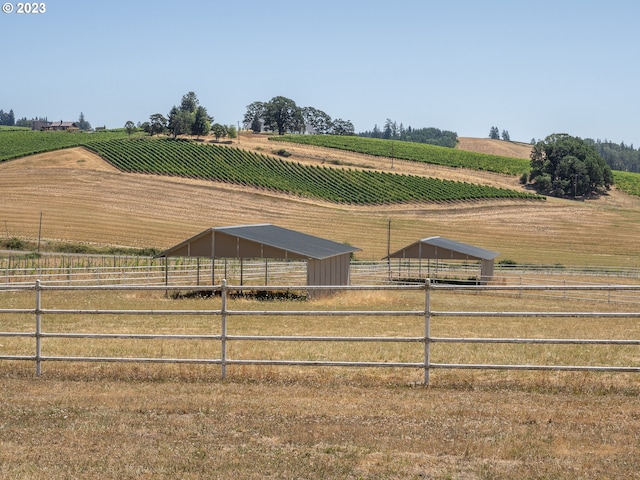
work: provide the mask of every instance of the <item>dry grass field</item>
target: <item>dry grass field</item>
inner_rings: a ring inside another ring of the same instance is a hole
[[[430,387],[417,386],[422,374],[415,371],[234,366],[226,380],[220,380],[219,367],[173,365],[45,363],[44,375],[36,379],[32,362],[0,362],[0,479],[291,478],[388,479],[636,478],[640,469],[640,379],[637,374],[566,372],[433,371]],[[378,259],[386,254],[386,222],[392,221],[392,249],[430,235],[440,235],[501,252],[501,257],[521,262],[573,265],[640,266],[640,200],[614,191],[605,198],[583,202],[550,199],[545,202],[502,202],[358,208],[273,195],[267,192],[192,180],[119,173],[84,149],[72,149],[0,163],[0,225],[12,236],[36,239],[42,211],[42,239],[166,248],[210,226],[266,222],[357,245],[360,259]],[[638,322],[569,320],[524,324],[496,319],[452,319],[434,325],[433,335],[534,335],[536,327],[549,336],[575,333],[586,336],[640,338]],[[190,299],[176,300],[157,294],[128,292],[114,298],[91,298],[92,307],[198,308],[218,300]],[[390,160],[287,145],[293,160],[391,170]],[[580,363],[617,359],[636,366],[640,360],[637,347],[623,348],[620,359],[608,348],[589,347],[581,352],[538,350],[524,361],[539,362],[553,358]],[[392,170],[519,188],[515,178],[395,162]],[[558,298],[534,299],[507,296],[504,308],[523,310],[541,302],[554,309],[638,309],[637,303],[619,305]],[[181,321],[153,318],[140,325],[99,316],[102,329],[180,329],[176,333],[211,327],[205,319]],[[352,295],[317,301],[336,308],[373,308],[386,305],[410,305],[415,299]],[[488,309],[489,298],[444,295],[436,300],[435,308],[451,307]],[[286,317],[267,325],[241,324],[237,327],[259,332],[309,328],[302,320]],[[53,353],[84,354],[97,348],[93,344],[59,341],[51,346]],[[32,307],[33,296],[1,292],[0,308]],[[263,137],[243,136],[239,146],[267,153],[278,150]],[[31,316],[0,317],[0,331],[29,328]],[[363,335],[392,328],[387,319],[355,322]],[[433,353],[464,361],[479,351],[451,346]],[[46,298],[60,309],[84,300],[77,293]],[[496,361],[523,360],[521,351],[513,347],[500,349]],[[65,319],[59,328],[78,330],[80,320]],[[239,300],[243,309],[261,308],[255,301]],[[11,339],[1,338],[0,355],[13,343]],[[174,346],[169,342],[155,346],[167,355]],[[349,326],[338,322],[325,327],[342,331]]]
[[[640,382],[636,374],[472,371],[433,371],[429,388],[417,385],[423,373],[415,370],[229,366],[226,380],[221,380],[219,366],[77,363],[44,362],[43,377],[34,378],[32,362],[12,363],[0,362],[0,478],[257,478],[440,478],[635,478],[640,464],[638,430],[640,426]],[[639,337],[640,327],[636,320],[591,322],[580,319],[527,322],[488,318],[475,321],[448,319],[434,322],[433,335],[517,335],[530,336],[541,328],[547,336],[560,336],[568,330],[593,337]],[[366,335],[420,332],[420,320],[404,320],[404,328],[384,318],[341,318],[314,323],[305,318],[281,317],[259,322],[237,316],[230,324],[231,334],[283,334],[292,332]],[[46,295],[46,308],[67,308],[80,302],[84,308],[219,308],[220,299],[170,299],[161,293],[127,292],[84,298],[83,292]],[[211,321],[200,317],[118,318],[109,315],[98,317],[101,332],[212,333]],[[230,358],[271,358],[285,356],[335,359],[360,349],[349,344],[304,346],[251,345],[241,342],[230,348]],[[561,361],[598,362],[615,357],[612,348],[590,347],[578,351],[543,347],[524,354],[521,347],[498,348],[496,363]],[[359,292],[312,302],[314,308],[380,308],[401,304],[412,309],[420,304],[421,294],[394,295]],[[142,346],[135,342],[104,345],[95,340],[45,339],[45,355],[116,354],[139,357]],[[202,355],[207,342],[189,343],[165,340],[144,348],[144,355],[162,354],[171,358]],[[433,349],[434,361],[470,362],[482,356],[480,349],[444,345]],[[436,294],[434,308],[481,308],[490,298]],[[45,331],[85,331],[93,321],[86,318],[50,319],[44,318]],[[514,296],[503,298],[500,309],[531,309],[539,299]],[[3,306],[29,306],[30,296],[2,295]],[[265,308],[259,302],[238,298],[229,308],[247,310]],[[403,361],[420,346],[384,347]],[[638,362],[637,347],[626,347],[618,360]],[[555,309],[566,310],[576,302],[556,298]],[[581,302],[581,310],[603,309],[603,303]],[[286,301],[277,308],[302,308]],[[376,356],[383,349],[367,347]],[[17,319],[16,327],[28,320]]]

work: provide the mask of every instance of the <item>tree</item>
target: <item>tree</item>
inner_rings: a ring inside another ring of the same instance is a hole
[[[149,129],[148,133],[151,135],[163,133],[166,130],[167,120],[161,113],[151,114],[150,118]]]
[[[11,109],[8,113],[3,111],[4,110],[0,110],[0,125],[10,126],[14,126],[15,124],[15,118],[13,110]]]
[[[173,106],[169,113],[167,122],[168,128],[175,139],[178,135],[191,134],[193,122],[195,116],[190,112],[182,110],[175,106]]]
[[[168,117],[168,128],[175,139],[179,135],[197,135],[198,137],[209,134],[211,124],[213,121],[213,117],[208,115],[206,108],[199,105],[199,101],[195,93],[191,91],[181,97],[182,98],[179,106],[173,106],[170,111]]]
[[[229,139],[234,139],[238,138],[238,131],[235,125],[230,125],[226,126],[227,133],[227,137],[231,138]]]
[[[499,130],[498,127],[494,126],[492,126],[490,130],[489,138],[492,139],[498,139],[500,138],[499,134]]]
[[[306,125],[309,125],[313,129],[313,133],[320,134],[325,134],[329,133],[332,127],[332,120],[330,116],[324,112],[313,107],[304,107],[302,110],[302,115]]]
[[[348,120],[337,119],[333,121],[332,126],[331,133],[334,135],[355,135],[354,125]]]
[[[78,122],[78,127],[80,130],[87,131],[91,130],[91,126],[89,122],[85,119],[84,115],[81,111]]]
[[[502,140],[506,141],[510,141],[510,136],[508,131],[507,130],[503,130],[501,134],[501,136]]]
[[[212,119],[208,116],[206,108],[202,106],[196,108],[195,117],[192,129],[192,133],[196,135],[199,139],[200,136],[206,136],[209,132],[211,128],[211,124],[210,122]]]
[[[184,112],[195,113],[195,112],[199,105],[199,102],[196,95],[192,90],[182,97],[181,101],[180,110]]]
[[[150,135],[152,134],[151,123],[148,121],[144,121],[146,122],[138,122],[138,123],[137,127],[146,133],[147,133]]]
[[[386,139],[390,139],[398,137],[397,136],[397,123],[388,118],[387,117],[385,124],[383,132],[382,138]]]
[[[258,133],[261,131],[266,109],[264,102],[256,101],[247,106],[247,110],[244,116],[243,122],[244,128],[250,128],[254,133]]]
[[[255,117],[252,121],[250,126],[251,130],[255,133],[259,133],[262,129],[262,123],[260,119],[261,118]]]
[[[267,129],[278,132],[278,135],[283,135],[287,132],[298,132],[304,129],[304,121],[301,109],[297,106],[293,100],[282,96],[278,96],[273,98],[265,104],[264,119],[264,125]]]
[[[211,131],[215,137],[217,142],[221,137],[225,137],[227,134],[227,127],[221,124],[217,123],[216,123],[211,126]]]
[[[600,193],[613,185],[613,177],[611,169],[594,148],[578,137],[573,137],[567,134],[552,134],[534,145],[531,155],[531,171],[529,176],[538,192],[560,197],[573,196],[586,196]]]
[[[125,123],[124,127],[129,136],[134,132],[136,131],[136,127],[133,121],[130,120]]]
[[[287,132],[294,133],[305,133],[310,126],[315,134],[328,134],[355,135],[352,122],[339,119],[333,122],[327,113],[313,107],[298,107],[293,100],[281,96],[274,97],[268,102],[254,102],[248,105],[243,121],[245,128],[251,128],[255,134],[263,130],[270,131],[277,131],[280,136]]]

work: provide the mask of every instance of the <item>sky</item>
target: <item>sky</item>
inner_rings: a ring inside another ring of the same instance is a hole
[[[250,103],[284,95],[301,107],[314,107],[333,117],[353,122],[356,133],[383,127],[387,119],[412,128],[434,127],[466,137],[488,137],[491,127],[508,131],[512,140],[529,142],[557,132],[640,147],[638,120],[640,105],[638,48],[640,44],[640,2],[633,0],[462,0],[458,1],[406,0],[240,1],[226,0],[111,0],[103,2],[84,0],[45,0],[43,13],[17,14],[18,2],[2,0],[4,13],[0,13],[1,68],[0,73],[0,110],[13,110],[16,118],[46,117],[51,121],[77,121],[81,111],[93,127],[122,128],[127,121],[144,122],[154,113],[166,114],[191,90],[217,123],[238,125]]]

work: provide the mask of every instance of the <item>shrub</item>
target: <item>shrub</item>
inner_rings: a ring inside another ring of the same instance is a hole
[[[16,237],[12,237],[4,242],[4,247],[8,249],[15,250],[24,250],[27,248],[26,243],[22,240]]]
[[[275,153],[280,156],[285,157],[290,157],[292,154],[286,150],[284,149],[280,149],[275,152]]]

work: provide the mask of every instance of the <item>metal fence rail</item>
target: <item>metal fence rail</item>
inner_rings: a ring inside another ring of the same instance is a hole
[[[226,367],[230,365],[300,365],[309,366],[411,368],[424,370],[424,383],[428,385],[430,369],[542,370],[604,371],[613,372],[640,372],[640,365],[555,365],[464,363],[436,363],[431,360],[431,346],[438,343],[479,344],[583,345],[640,346],[640,339],[533,338],[467,337],[435,337],[431,335],[431,324],[441,317],[473,318],[478,317],[545,318],[575,317],[580,318],[640,318],[640,311],[439,311],[431,309],[431,296],[438,292],[543,292],[547,293],[575,291],[590,292],[625,292],[636,298],[640,285],[586,285],[467,286],[425,283],[421,284],[403,285],[302,286],[298,285],[272,286],[253,286],[229,285],[223,280],[221,284],[201,288],[220,295],[221,309],[131,309],[47,308],[43,304],[42,293],[46,291],[83,291],[87,293],[106,290],[121,291],[150,291],[167,290],[167,286],[123,285],[75,285],[45,284],[38,280],[31,285],[19,284],[0,285],[0,289],[6,295],[13,291],[32,291],[34,295],[34,308],[0,308],[0,319],[13,315],[34,315],[34,331],[0,331],[0,337],[20,337],[34,340],[34,353],[30,355],[0,355],[0,360],[35,362],[37,376],[41,375],[43,362],[51,361],[70,362],[118,362],[207,364],[220,365],[222,379],[226,374]],[[264,291],[320,290],[345,291],[368,290],[412,292],[424,292],[423,307],[403,310],[321,310],[317,309],[281,310],[274,308],[259,310],[232,309],[227,306],[231,292],[242,292],[250,289]],[[422,335],[402,336],[244,335],[229,334],[229,325],[235,317],[261,317],[265,316],[320,317],[340,316],[375,317],[415,317],[423,320],[424,327]],[[361,361],[248,359],[232,358],[229,353],[229,343],[238,341],[253,342],[277,341],[282,342],[341,342],[418,343],[423,345],[424,357],[419,361],[410,362],[390,361]],[[188,316],[192,315],[212,317],[219,320],[220,334],[105,333],[95,332],[52,332],[42,330],[42,318],[51,315],[71,316],[83,315]],[[65,337],[70,339],[201,340],[219,343],[220,355],[216,358],[188,358],[43,355],[43,341]],[[170,286],[171,290],[194,290],[194,285]]]
[[[220,283],[222,279],[235,284],[270,284],[286,282],[293,285],[306,282],[306,262],[302,261],[218,259],[214,262],[207,258],[171,258],[167,260],[147,257],[84,255],[44,255],[40,257],[0,257],[0,283],[8,283],[29,285],[40,279],[47,284],[78,285],[138,284],[143,285],[211,285]],[[370,261],[352,260],[350,268],[351,283],[362,285],[382,284],[399,280],[406,281],[411,279],[422,281],[427,277],[433,279],[439,278],[474,283],[479,271],[477,263],[439,261],[434,263],[412,259],[395,259],[391,261]],[[523,284],[564,282],[567,277],[579,277],[594,283],[609,283],[609,279],[629,283],[638,283],[640,279],[640,267],[566,267],[550,265],[495,265],[495,279],[512,284]]]

